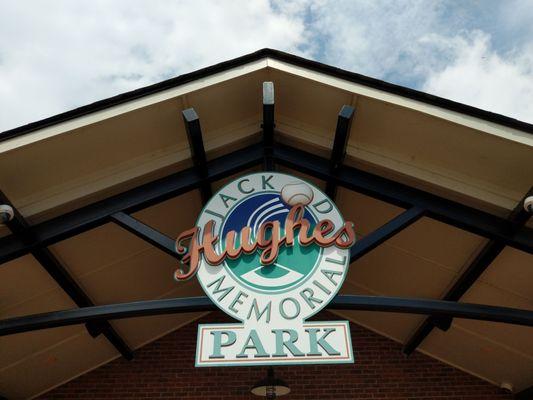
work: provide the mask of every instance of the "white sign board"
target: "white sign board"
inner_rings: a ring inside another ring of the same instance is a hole
[[[231,182],[216,193],[203,209],[194,228],[181,234],[177,241],[177,252],[184,255],[183,262],[188,265],[188,272],[181,269],[176,272],[176,279],[187,279],[195,274],[204,290],[217,306],[241,323],[199,325],[196,360],[196,366],[259,365],[317,363],[354,363],[348,321],[305,321],[327,305],[340,289],[348,270],[350,255],[349,248],[355,242],[354,224],[345,221],[332,201],[317,187],[298,178],[284,174],[270,172],[246,175]]]

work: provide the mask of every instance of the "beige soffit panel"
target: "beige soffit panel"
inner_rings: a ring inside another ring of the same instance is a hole
[[[58,289],[59,287],[42,266],[31,256],[31,255],[27,255],[1,265],[0,268],[0,316],[5,317],[13,314],[7,310],[27,301],[40,293],[47,292]]]
[[[128,182],[136,181],[139,185],[147,178],[158,178],[164,170],[167,174],[190,166],[190,149],[179,110],[194,105],[201,117],[205,145],[209,157],[217,156],[249,144],[260,129],[260,115],[261,103],[259,94],[264,73],[258,72],[202,89],[189,95],[161,102],[130,113],[122,114],[94,124],[70,131],[68,135],[56,136],[4,154],[0,158],[0,179],[3,184],[3,189],[26,217],[34,216],[70,202],[80,201],[103,191],[126,186]],[[12,174],[23,165],[26,172],[22,175]]]
[[[348,319],[353,322],[399,343],[403,343],[408,338],[411,333],[422,321],[424,316],[412,314],[368,311],[362,311],[330,310],[334,313]],[[339,294],[350,295],[383,296],[384,294],[371,289],[349,279],[346,279]]]
[[[0,143],[0,153],[8,151],[58,135],[76,129],[95,123],[160,102],[186,94],[195,91],[265,68],[267,64],[266,59],[261,59],[250,63],[221,72],[181,85],[177,87],[153,94],[99,111],[42,129]]]
[[[101,365],[116,357],[116,351],[103,335],[93,339],[86,330],[82,330],[76,335],[72,336],[55,346],[34,354],[15,366],[2,372],[2,388],[6,396],[11,399],[23,399],[30,398],[68,380],[74,375],[78,375],[97,365]]]
[[[348,143],[346,164],[355,166],[435,192],[471,204],[475,202],[482,204],[487,211],[505,214],[505,210],[512,209],[530,187],[533,165],[530,161],[532,148],[512,141],[426,114],[379,100],[357,95],[298,76],[274,70],[271,75],[281,96],[276,105],[277,115],[276,120],[278,132],[286,143],[309,148],[325,157],[329,157],[329,150],[333,143],[337,112],[343,104],[350,104],[357,108]]]
[[[457,112],[449,110],[422,102],[397,95],[331,76],[323,73],[312,71],[303,67],[293,65],[293,64],[271,58],[267,58],[267,67],[275,69],[316,81],[346,91],[400,106],[412,109],[446,120],[513,141],[528,145],[533,147],[533,135],[521,131]]]
[[[83,325],[79,325],[63,328],[42,330],[18,334],[4,336],[0,337],[0,382],[2,381],[1,376],[4,369],[9,368],[35,353],[39,352],[64,340],[84,329]],[[11,308],[2,314],[2,319],[17,316],[22,316],[51,311],[75,308],[75,305],[65,292],[60,290],[56,290],[46,294],[46,296],[40,296],[32,298]]]
[[[533,328],[531,327],[499,323],[493,323],[484,321],[462,320],[458,319],[455,325],[483,337],[507,349],[512,352],[518,353],[529,358],[533,364]],[[528,299],[482,281],[478,280],[468,291],[461,300],[465,302],[494,305],[529,310],[533,311],[533,300]]]
[[[530,385],[533,374],[533,363],[530,357],[497,344],[483,336],[454,325],[446,332],[436,329],[429,335],[419,348],[423,353],[490,382],[498,386],[503,382],[511,382],[517,391],[521,390]]]
[[[533,255],[508,247],[506,247],[484,272],[481,276],[479,280],[488,284],[496,288],[502,289],[508,292],[533,302]],[[531,346],[533,350],[533,327],[531,334],[532,341]]]

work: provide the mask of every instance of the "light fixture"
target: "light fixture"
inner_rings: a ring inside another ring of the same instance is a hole
[[[279,397],[290,393],[290,389],[288,385],[281,379],[274,377],[274,372],[272,366],[268,370],[266,378],[261,380],[254,385],[251,390],[251,393],[258,396],[266,397],[267,400],[273,400]]]
[[[10,205],[4,204],[0,204],[0,225],[4,225],[6,223],[10,221],[14,218],[14,210]]]

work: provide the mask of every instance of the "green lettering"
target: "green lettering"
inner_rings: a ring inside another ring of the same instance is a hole
[[[288,355],[284,350],[284,348],[288,349],[290,353],[294,356],[304,356],[305,354],[298,349],[295,344],[298,339],[298,335],[297,331],[290,329],[275,329],[271,331],[276,334],[276,351],[273,355],[273,357],[287,357]],[[282,338],[285,333],[289,334],[289,338],[285,340]]]
[[[317,338],[317,334],[320,330],[320,328],[308,328],[304,330],[309,333],[310,347],[310,352],[306,355],[311,356],[322,356],[322,353],[319,351],[318,346],[322,347],[328,355],[332,356],[341,354],[331,346],[326,340],[326,337],[337,329],[333,328],[323,328],[324,334],[319,338]]]
[[[255,352],[254,358],[265,357],[269,357],[269,354],[265,350],[261,341],[255,329],[252,329],[249,334],[242,349],[239,354],[236,355],[237,358],[248,358],[248,355],[246,353],[247,350],[254,350]]]
[[[213,353],[209,357],[210,359],[219,358],[226,358],[221,352],[223,347],[230,346],[234,344],[236,340],[236,336],[235,332],[231,331],[211,331],[210,334],[214,337],[213,342]],[[226,340],[223,343],[222,336],[225,335]]]

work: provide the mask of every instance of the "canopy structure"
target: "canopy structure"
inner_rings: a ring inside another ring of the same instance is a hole
[[[215,309],[194,279],[180,284],[171,279],[177,264],[173,238],[194,224],[202,205],[214,190],[233,177],[254,170],[283,170],[315,182],[334,198],[345,218],[355,221],[360,239],[353,248],[349,274],[341,293],[328,307],[337,314],[402,344],[406,356],[416,350],[499,386],[505,383],[512,386],[518,398],[527,398],[533,391],[533,223],[522,203],[533,194],[533,125],[269,49],[264,50],[83,107],[0,134],[0,204],[10,204],[17,213],[0,231],[0,394],[6,398],[32,398],[118,357],[135,358],[135,350]],[[273,82],[274,99],[269,88],[263,94],[263,82]]]

